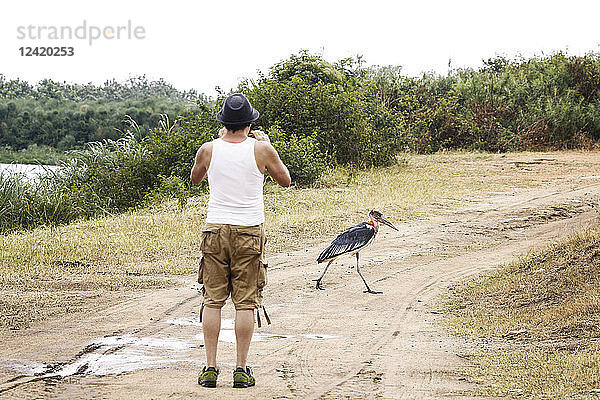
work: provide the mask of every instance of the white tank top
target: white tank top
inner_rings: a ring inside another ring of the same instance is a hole
[[[238,143],[226,142],[219,138],[213,141],[211,161],[208,169],[209,197],[206,222],[212,223],[251,226],[260,224],[264,222],[263,181],[264,183],[264,176],[257,167],[254,151],[254,146],[256,139],[248,137],[245,141]]]

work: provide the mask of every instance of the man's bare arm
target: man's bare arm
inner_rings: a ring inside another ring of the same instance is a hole
[[[196,155],[193,167],[190,174],[190,179],[192,183],[196,185],[201,183],[207,176],[207,171],[209,166],[212,153],[212,142],[208,142],[203,144],[197,152]]]
[[[291,178],[288,170],[281,160],[277,152],[269,142],[261,140],[257,144],[261,162],[274,180],[283,187],[289,187],[291,184]]]

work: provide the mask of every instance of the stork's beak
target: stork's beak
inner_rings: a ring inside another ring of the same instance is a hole
[[[398,228],[397,228],[390,222],[385,218],[380,216],[379,221],[382,223],[388,226],[397,231],[398,231]]]

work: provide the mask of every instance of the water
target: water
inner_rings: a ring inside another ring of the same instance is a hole
[[[156,337],[146,337],[129,334],[97,338],[88,343],[84,350],[76,357],[68,363],[43,363],[26,360],[0,357],[0,367],[8,367],[20,375],[37,379],[52,378],[64,378],[76,375],[86,375],[97,376],[114,375],[146,369],[161,368],[171,365],[181,363],[191,364],[198,367],[204,365],[204,360],[199,358],[199,348],[203,347],[203,334],[198,332],[202,325],[195,316],[178,318],[169,318],[161,322],[170,325],[180,326],[180,331],[176,336]],[[340,338],[336,335],[315,333],[307,334],[273,334],[261,332],[254,332],[253,342],[294,338],[298,340],[306,339],[311,340],[327,340]],[[235,344],[234,320],[225,318],[222,320],[219,341]]]
[[[172,364],[184,362],[199,366],[202,365],[202,361],[188,357],[195,347],[195,343],[179,338],[137,337],[133,335],[122,335],[95,339],[86,348],[79,357],[68,363],[49,364],[15,359],[0,359],[0,365],[8,366],[17,372],[25,376],[36,376],[42,378],[63,378],[74,375],[88,375],[101,376],[131,372],[143,369],[159,368]]]
[[[252,339],[253,342],[262,341],[272,339],[281,339],[298,337],[315,340],[335,339],[340,337],[335,335],[315,333],[295,335],[291,334],[272,334],[254,331]],[[219,336],[219,342],[235,343],[234,319],[222,318],[221,323],[221,330]],[[198,317],[193,317],[171,318],[164,321],[167,324],[183,326],[192,326],[201,327],[202,323],[199,322]],[[203,334],[199,333],[194,336],[194,340],[203,341]]]
[[[57,171],[60,167],[56,166],[44,165],[18,164],[4,164],[0,163],[0,174],[19,174],[24,177],[28,180],[33,181],[37,180],[40,176],[50,172],[51,171]]]

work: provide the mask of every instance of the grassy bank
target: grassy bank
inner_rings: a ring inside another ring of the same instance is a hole
[[[470,356],[475,366],[467,372],[471,379],[485,382],[491,395],[517,395],[529,398],[559,399],[587,397],[593,390],[600,389],[600,280],[600,225],[509,265],[495,274],[459,286],[449,304],[455,316],[449,323],[457,334],[475,338],[487,351]]]
[[[35,320],[81,307],[101,293],[165,286],[179,283],[177,276],[194,273],[199,255],[198,240],[205,216],[206,197],[192,197],[182,210],[176,201],[168,201],[154,207],[96,219],[79,221],[56,227],[42,227],[25,232],[0,235],[0,329],[21,328]],[[507,155],[476,153],[441,153],[433,155],[407,155],[394,166],[358,171],[339,169],[329,171],[312,187],[282,189],[268,182],[265,189],[266,214],[269,240],[269,252],[276,253],[305,247],[330,239],[335,233],[364,219],[369,209],[376,208],[388,215],[395,223],[427,217],[441,212],[474,196],[539,184],[578,173],[591,174],[599,169],[600,157],[591,157],[584,152],[534,154],[522,153]],[[517,161],[542,156],[556,161],[543,165],[522,165]]]
[[[28,164],[57,165],[62,161],[66,160],[68,156],[63,152],[59,151],[52,147],[43,145],[39,146],[35,144],[31,144],[26,149],[14,150],[8,147],[0,147],[0,163],[11,164]]]

